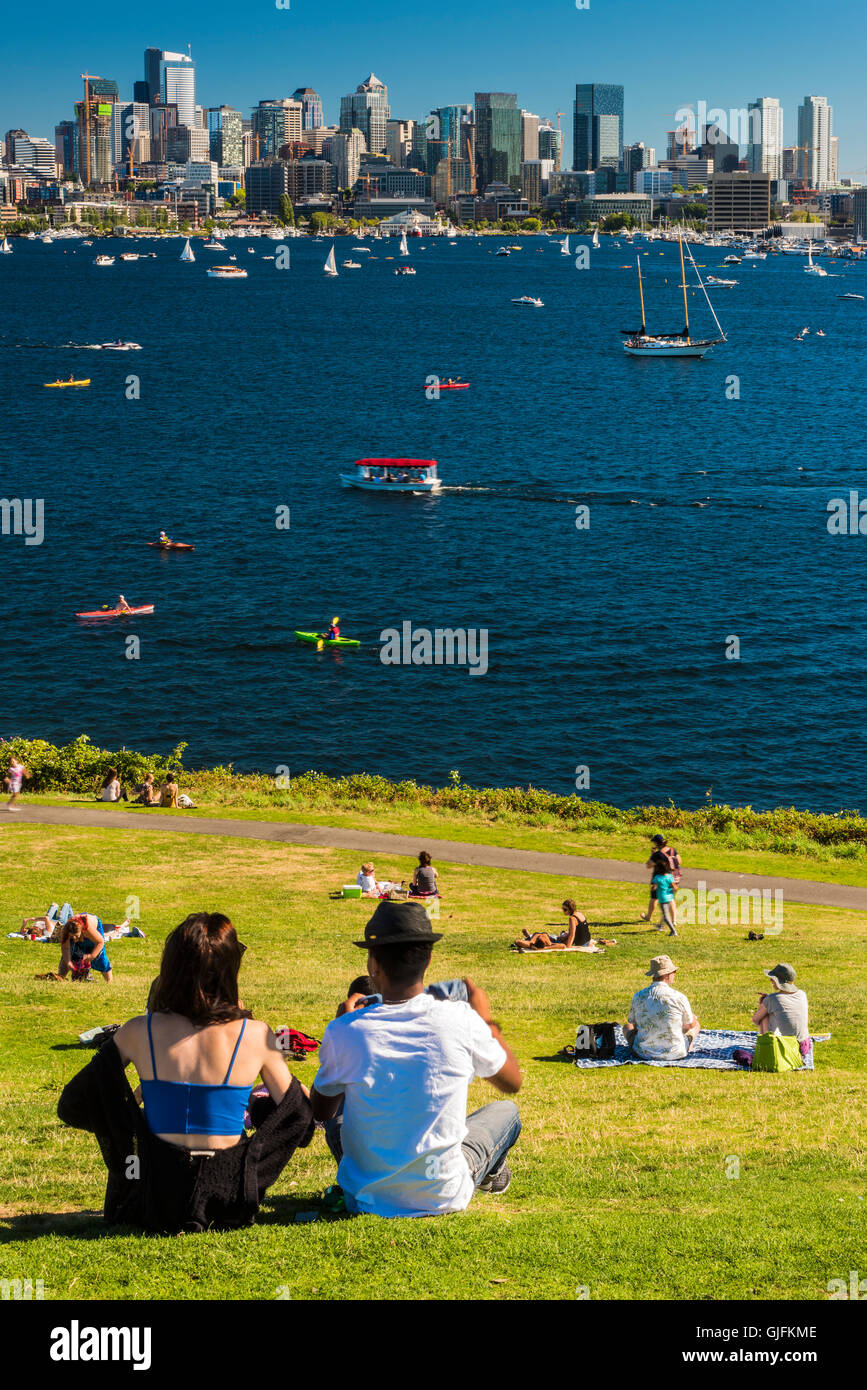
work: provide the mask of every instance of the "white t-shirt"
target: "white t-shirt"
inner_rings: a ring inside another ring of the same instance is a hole
[[[359,871],[357,878],[357,884],[364,892],[376,890],[377,886],[375,876]]]
[[[424,993],[400,1004],[377,1004],[342,1016],[328,1025],[321,1043],[315,1089],[324,1096],[344,1095],[342,1135],[343,1157],[336,1175],[350,1211],[390,1217],[415,1216],[460,1210],[468,1206],[475,1187],[460,1145],[466,1135],[467,1090],[471,1079],[495,1076],[506,1063],[507,1053],[478,1014],[466,1002],[442,1001]]]
[[[120,794],[120,781],[114,780],[102,789],[101,799],[112,802],[119,800]]]
[[[633,1042],[633,1051],[639,1056],[649,1059],[676,1060],[687,1056],[687,1042],[682,1026],[693,1018],[691,1006],[686,996],[666,982],[657,981],[633,995],[627,1020],[638,1027]]]

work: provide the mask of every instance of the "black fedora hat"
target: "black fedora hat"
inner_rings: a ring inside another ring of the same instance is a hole
[[[433,933],[428,915],[423,906],[418,902],[400,903],[385,900],[381,902],[365,927],[365,940],[352,943],[359,947],[366,948],[378,945],[421,943],[435,943],[442,939],[442,933]]]

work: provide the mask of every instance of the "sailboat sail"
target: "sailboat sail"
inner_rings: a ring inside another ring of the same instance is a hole
[[[566,237],[561,244],[561,254],[567,256],[571,255],[568,233]]]
[[[402,235],[400,247],[400,256],[408,256],[409,254],[406,231],[404,230]]]
[[[593,235],[592,242],[593,247],[598,249],[600,245],[598,229],[594,229]]]
[[[195,257],[191,247],[189,238],[187,238],[183,251],[180,258],[181,262],[195,262]]]
[[[642,322],[640,330],[623,330],[629,335],[624,344],[625,351],[631,356],[649,356],[704,357],[717,343],[724,343],[726,339],[689,247],[687,251],[691,264],[708,305],[720,336],[712,339],[693,339],[690,334],[683,240],[679,237],[679,242],[684,310],[684,328],[674,333],[652,334],[647,333],[640,259],[637,263]]]
[[[325,273],[334,276],[338,274],[336,266],[334,245],[332,245],[324,266]]]
[[[5,236],[0,247],[0,251],[4,254],[11,254],[12,250],[7,238]]]

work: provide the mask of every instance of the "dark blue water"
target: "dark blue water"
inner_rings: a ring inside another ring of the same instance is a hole
[[[230,244],[250,278],[228,284],[206,278],[207,253],[182,266],[179,240],[155,246],[158,258],[96,269],[93,249],[18,241],[0,264],[3,291],[1,496],[45,498],[46,543],[0,536],[4,654],[0,674],[0,732],[65,740],[83,731],[101,745],[161,750],[187,739],[190,765],[234,761],[239,768],[376,772],[442,783],[453,768],[474,784],[535,784],[568,794],[579,764],[590,767],[589,795],[617,803],[720,801],[833,809],[862,803],[867,537],[828,535],[827,500],[867,486],[862,421],[867,304],[837,300],[848,289],[867,294],[867,266],[828,265],[844,278],[809,277],[795,256],[733,268],[740,285],[714,298],[730,341],[706,361],[636,361],[623,355],[619,331],[638,322],[633,254],[606,241],[584,271],[543,238],[502,259],[489,239],[410,243],[416,277],[394,277],[396,248],[378,242],[362,268],[330,281],[321,273],[327,244],[292,240],[290,271],[261,260],[275,243]],[[489,671],[381,664],[379,632],[407,620],[418,626],[488,629]],[[373,497],[339,489],[338,473],[362,455],[434,456],[447,486],[440,498]],[[677,246],[654,247],[643,260],[650,330],[680,327]],[[294,628],[316,629],[337,613],[363,649],[338,655],[295,645]],[[73,613],[114,601],[118,592],[157,611],[133,622],[83,625]],[[423,385],[428,374],[464,374],[472,389],[427,401]],[[159,555],[143,546],[160,528],[197,545],[194,555]],[[142,353],[116,354],[60,347],[121,337],[142,343]],[[93,378],[85,391],[45,391],[41,383],[69,373]],[[712,328],[700,295],[690,301],[697,329]],[[698,249],[698,262],[717,272],[723,251]],[[125,659],[127,632],[141,636],[141,659]],[[543,310],[512,306],[519,294],[541,295]],[[590,505],[590,530],[575,530],[576,505]],[[128,374],[141,377],[141,399],[124,398]],[[724,658],[729,635],[740,637],[741,660]],[[725,399],[728,375],[740,377],[740,400]],[[291,508],[291,529],[274,526],[278,506]],[[802,324],[827,333],[792,342]]]

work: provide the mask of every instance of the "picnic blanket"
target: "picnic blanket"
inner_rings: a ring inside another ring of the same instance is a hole
[[[757,1036],[755,1031],[716,1030],[702,1029],[688,1056],[677,1060],[646,1060],[635,1056],[625,1042],[622,1026],[615,1025],[616,1044],[614,1057],[608,1059],[576,1058],[573,1065],[582,1068],[613,1067],[627,1065],[744,1071],[749,1070],[733,1059],[732,1055],[736,1049],[754,1050]],[[804,1066],[797,1071],[815,1069],[812,1047],[804,1058]],[[828,1040],[831,1034],[812,1036],[812,1043]]]
[[[585,946],[533,947],[529,946],[518,946],[516,950],[518,954],[523,954],[534,955],[549,952],[561,954],[565,952],[598,953],[604,953],[605,948],[592,945]]]

